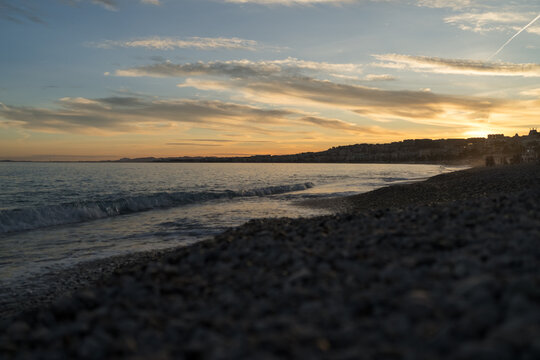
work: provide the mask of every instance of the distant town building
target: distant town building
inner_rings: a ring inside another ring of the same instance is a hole
[[[533,162],[538,161],[539,157],[538,152],[538,150],[535,151],[534,149],[530,148],[529,148],[525,150],[522,155],[522,161],[527,163],[529,162]]]
[[[409,139],[397,142],[381,144],[372,144],[366,143],[333,147],[325,151],[301,153],[286,155],[260,155],[240,157],[187,157],[165,158],[122,159],[121,161],[177,162],[242,162],[329,163],[457,163],[478,164],[484,162],[488,165],[494,165],[525,162],[540,162],[540,133],[533,127],[526,136],[505,136],[501,134],[490,134],[487,138],[482,137],[463,139]]]

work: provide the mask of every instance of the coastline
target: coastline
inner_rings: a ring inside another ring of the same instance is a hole
[[[59,292],[33,304],[34,310],[1,320],[2,327],[10,330],[0,336],[0,354],[11,357],[64,355],[84,358],[141,356],[150,357],[158,347],[163,358],[198,356],[205,358],[289,357],[382,358],[476,358],[497,354],[502,358],[540,354],[540,348],[535,339],[540,338],[540,297],[537,292],[540,230],[540,165],[519,165],[493,168],[475,168],[436,176],[425,181],[403,185],[394,185],[351,197],[313,202],[309,206],[330,206],[342,214],[295,220],[287,219],[255,220],[196,245],[119,260],[83,285],[88,288],[49,303]],[[80,271],[95,274],[90,263]]]
[[[369,192],[351,196],[325,199],[317,199],[302,201],[299,205],[334,209],[336,212],[347,213],[358,213],[376,210],[431,205],[454,201],[460,201],[480,198],[527,189],[535,186],[540,180],[536,169],[537,165],[522,164],[493,167],[475,167],[434,176],[422,181],[403,184],[396,184],[380,188]]]
[[[99,284],[105,279],[127,267],[140,265],[153,261],[157,261],[169,253],[174,252],[182,248],[191,246],[195,242],[189,242],[176,247],[112,256],[94,260],[85,261],[67,268],[38,275],[40,286],[29,291],[12,290],[8,287],[2,287],[0,295],[0,319],[7,318],[23,312],[46,307],[59,298],[67,296],[81,289]]]

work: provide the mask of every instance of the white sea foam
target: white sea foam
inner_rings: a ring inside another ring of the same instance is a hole
[[[146,195],[117,198],[113,200],[91,201],[83,201],[19,209],[0,210],[0,233],[16,232],[36,229],[51,226],[83,222],[87,221],[162,208],[168,208],[190,204],[200,203],[212,200],[244,197],[267,196],[305,190],[315,186],[310,182],[296,184],[273,186],[235,191],[197,192],[162,192]]]

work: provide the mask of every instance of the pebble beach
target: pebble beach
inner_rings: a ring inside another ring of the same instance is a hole
[[[361,359],[538,359],[540,353],[540,164],[525,164],[490,168],[480,167],[437,176],[418,183],[392,186],[351,197],[314,201],[299,206],[323,206],[335,209],[335,215],[301,219],[276,219],[254,220],[208,240],[187,247],[83,264],[70,273],[51,275],[51,291],[19,299],[8,309],[1,309],[0,357],[8,359],[93,359],[116,358],[151,359],[278,359],[286,358]]]

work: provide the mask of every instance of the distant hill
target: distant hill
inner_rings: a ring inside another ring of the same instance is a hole
[[[467,164],[482,162],[487,155],[495,155],[502,162],[519,162],[523,153],[534,150],[537,155],[540,144],[540,136],[533,135],[523,136],[506,137],[502,135],[491,135],[487,138],[449,139],[414,139],[382,144],[359,144],[333,147],[327,150],[318,152],[309,152],[287,155],[259,155],[244,157],[180,157],[158,158],[150,157],[131,159],[125,158],[117,161],[124,162],[211,162],[280,163],[469,163]]]

